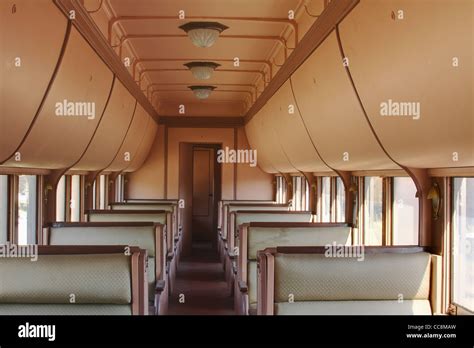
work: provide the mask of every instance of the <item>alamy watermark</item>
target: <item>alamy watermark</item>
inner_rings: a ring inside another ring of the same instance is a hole
[[[65,99],[61,102],[57,102],[55,105],[55,112],[56,116],[76,116],[87,117],[87,119],[91,120],[95,119],[96,111],[95,102],[72,102]]]
[[[421,115],[421,106],[419,102],[398,102],[391,99],[385,101],[380,104],[380,116],[395,116],[412,117],[412,119],[416,120],[420,119]]]
[[[11,244],[10,242],[6,242],[6,243],[0,246],[0,258],[29,258],[33,262],[38,260],[38,245],[34,244],[28,245],[21,245]]]
[[[223,149],[219,149],[217,152],[217,163],[249,163],[249,167],[255,167],[257,164],[257,150],[247,149],[238,149],[240,150],[230,149],[228,146]]]
[[[324,252],[325,257],[338,258],[357,258],[357,261],[364,261],[365,256],[365,250],[363,245],[357,245],[351,246],[340,244],[334,242],[331,244],[326,244],[325,247],[325,254]]]

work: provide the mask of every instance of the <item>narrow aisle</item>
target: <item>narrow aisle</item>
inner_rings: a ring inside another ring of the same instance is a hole
[[[193,246],[192,255],[186,259],[180,260],[179,269],[177,275],[175,288],[169,300],[168,314],[173,315],[230,315],[234,314],[233,305],[233,298],[231,297],[224,278],[224,272],[218,258],[216,251],[212,249],[211,244],[199,244]],[[180,303],[180,295],[184,295],[184,303]]]

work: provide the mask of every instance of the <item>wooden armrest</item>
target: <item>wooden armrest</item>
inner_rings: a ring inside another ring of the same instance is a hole
[[[248,291],[248,288],[246,282],[244,281],[238,281],[238,284],[240,292],[245,293],[249,292]]]
[[[164,291],[166,286],[166,281],[164,280],[157,280],[155,286],[155,292],[160,293]]]

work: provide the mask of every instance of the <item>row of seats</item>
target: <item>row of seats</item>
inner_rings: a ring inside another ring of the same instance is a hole
[[[287,207],[269,202],[255,202],[225,201],[220,204],[220,227],[219,236],[224,266],[229,284],[233,291],[235,310],[237,314],[285,315],[290,314],[427,314],[440,313],[440,280],[441,265],[440,256],[430,254],[420,247],[368,247],[351,245],[352,228],[349,224],[333,223],[312,223],[311,212],[289,212]]]
[[[3,257],[0,262],[0,277],[2,281],[0,288],[0,315],[148,315],[148,288],[146,284],[147,271],[146,267],[147,251],[136,247],[120,246],[38,246],[31,258],[27,258],[26,248],[23,252],[23,257]]]
[[[177,200],[164,200],[162,201],[113,203],[108,210],[92,210],[87,212],[87,223],[70,223],[58,222],[45,225],[40,240],[39,254],[36,261],[32,262],[27,258],[3,258],[0,262],[0,278],[6,277],[14,280],[8,286],[0,289],[0,311],[5,314],[132,314],[136,315],[155,314],[167,314],[168,297],[172,290],[182,243],[181,238],[182,233]],[[12,306],[8,300],[10,295],[17,306]],[[15,267],[21,268],[25,272],[13,272]],[[130,284],[128,294],[123,284]],[[14,291],[26,296],[13,296]],[[103,266],[96,267],[101,261]],[[63,297],[67,292],[69,298]]]

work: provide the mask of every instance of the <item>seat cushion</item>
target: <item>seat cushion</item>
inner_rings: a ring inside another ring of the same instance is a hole
[[[0,315],[77,315],[131,315],[132,313],[131,305],[111,305],[89,304],[0,304]]]
[[[281,303],[274,304],[274,314],[277,315],[430,315],[432,314],[429,300],[405,300],[401,302],[395,301],[306,301],[290,303],[289,302]]]

